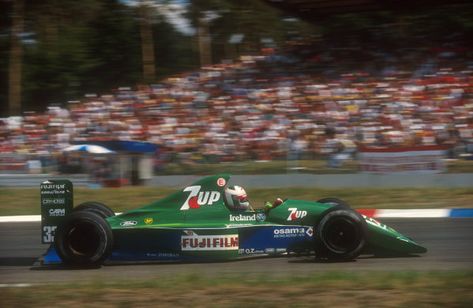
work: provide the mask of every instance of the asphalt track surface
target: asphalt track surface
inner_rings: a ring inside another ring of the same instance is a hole
[[[0,285],[21,284],[42,284],[46,283],[59,284],[63,283],[109,281],[123,282],[135,280],[150,279],[192,274],[213,276],[251,274],[273,277],[293,275],[307,275],[312,272],[335,271],[402,271],[473,270],[473,218],[412,219],[382,219],[383,222],[412,238],[430,250],[425,255],[396,258],[376,258],[369,256],[362,256],[355,261],[340,263],[325,263],[317,262],[311,257],[306,256],[290,257],[262,257],[229,262],[211,263],[170,263],[106,265],[98,269],[85,269],[75,270],[52,267],[47,268],[34,265],[38,258],[48,247],[40,243],[40,223],[0,223]]]

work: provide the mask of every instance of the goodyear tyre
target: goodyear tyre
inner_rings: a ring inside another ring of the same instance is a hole
[[[99,202],[91,201],[87,202],[85,202],[73,208],[73,212],[82,211],[88,211],[93,212],[97,214],[103,218],[107,218],[109,217],[116,216],[115,215],[114,211],[104,204]]]
[[[88,211],[78,211],[70,214],[57,229],[55,237],[55,246],[59,256],[65,264],[69,266],[86,267],[96,267],[101,265],[105,259],[109,257],[111,253],[113,244],[113,233],[108,223],[105,219],[94,212]]]
[[[367,239],[367,226],[363,217],[359,213],[340,205],[328,210],[321,218],[315,227],[315,251],[317,259],[324,259],[336,261],[345,261],[352,260],[359,256],[365,246]]]

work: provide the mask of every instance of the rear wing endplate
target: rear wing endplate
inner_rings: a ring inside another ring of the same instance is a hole
[[[43,244],[52,243],[54,242],[54,235],[57,227],[64,218],[71,213],[73,206],[73,185],[71,181],[67,180],[48,180],[40,183],[41,205],[41,236]]]

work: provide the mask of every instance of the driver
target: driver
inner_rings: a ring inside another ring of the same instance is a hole
[[[252,210],[252,209],[249,203],[246,192],[242,187],[238,186],[234,185],[236,186],[230,186],[225,189],[225,199],[227,204],[230,209],[239,211],[243,211]]]
[[[236,186],[230,186],[225,189],[225,198],[227,205],[231,210],[244,211],[253,210],[249,203],[246,191],[242,187],[234,185]],[[275,208],[284,202],[281,198],[277,198],[273,203],[267,202],[265,206],[265,210],[268,211]]]

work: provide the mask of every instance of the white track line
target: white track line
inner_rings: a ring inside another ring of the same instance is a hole
[[[0,284],[0,288],[21,288],[34,286],[32,284],[26,283],[18,283],[14,284]]]
[[[19,215],[15,216],[0,216],[0,223],[13,222],[40,222],[41,220],[41,216],[39,215]]]
[[[401,209],[403,210],[397,209],[377,209],[375,216],[377,218],[438,218],[449,217],[450,209]]]
[[[41,220],[41,216],[39,215],[17,215],[15,216],[0,216],[0,223],[6,223],[25,222],[40,222]],[[116,213],[116,215],[118,215],[122,214],[121,211],[120,213]]]

